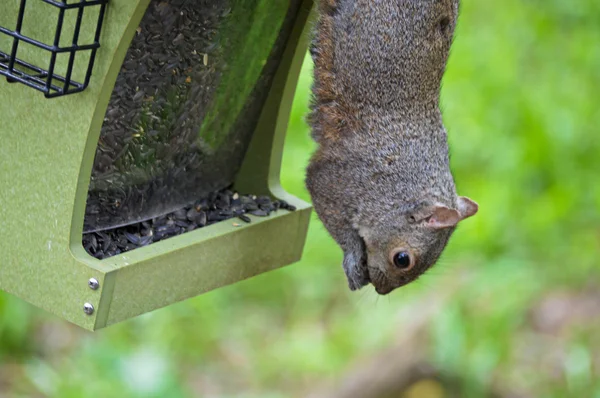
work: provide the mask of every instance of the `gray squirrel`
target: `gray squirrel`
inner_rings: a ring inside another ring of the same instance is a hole
[[[307,169],[306,182],[315,210],[328,231],[344,251],[343,266],[351,291],[371,283],[378,294],[384,295],[414,280],[435,264],[459,222],[477,213],[478,205],[469,198],[458,196],[449,166],[447,135],[439,106],[440,87],[452,42],[460,0],[318,0],[319,16],[311,49],[315,66],[310,121],[313,138],[319,145]]]

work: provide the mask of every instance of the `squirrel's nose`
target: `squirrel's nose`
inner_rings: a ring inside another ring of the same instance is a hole
[[[386,295],[395,289],[392,286],[388,285],[384,286],[373,286],[375,287],[375,291],[380,295]]]

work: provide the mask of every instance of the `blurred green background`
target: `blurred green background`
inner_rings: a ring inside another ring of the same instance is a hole
[[[424,397],[600,397],[600,202],[600,139],[600,3],[596,0],[463,0],[458,30],[442,91],[443,114],[450,137],[452,166],[460,193],[478,201],[481,212],[458,229],[440,263],[419,281],[386,297],[379,297],[369,288],[350,294],[341,267],[341,252],[314,217],[302,262],[183,302],[90,335],[7,294],[0,293],[0,397],[260,397],[333,396]],[[307,58],[297,93],[285,149],[282,177],[285,189],[308,200],[303,184],[304,170],[313,147],[305,121],[311,78],[311,64]],[[385,371],[402,367],[427,379],[370,395],[361,390],[366,385],[383,386],[403,376]],[[425,363],[436,369],[432,374],[413,364]],[[340,394],[345,388],[356,393]]]

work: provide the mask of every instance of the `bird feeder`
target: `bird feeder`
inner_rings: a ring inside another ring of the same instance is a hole
[[[308,0],[253,0],[249,1],[197,0],[13,0],[0,3],[0,288],[86,329],[95,330],[299,260],[304,245],[311,211],[310,205],[284,191],[279,184],[279,171],[285,134],[295,88],[307,45],[307,22],[312,2]],[[254,200],[255,211],[233,218],[203,220],[186,229],[187,221],[224,190],[227,201]],[[134,225],[148,230],[129,234],[125,243],[95,239]],[[128,247],[137,239],[143,240],[172,228],[187,232],[138,247]],[[271,203],[271,209],[264,210],[261,199]]]

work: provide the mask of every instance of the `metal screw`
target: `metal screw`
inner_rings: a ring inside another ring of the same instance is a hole
[[[93,305],[89,303],[85,303],[83,307],[84,312],[88,315],[92,315],[94,311],[94,309]]]
[[[88,286],[93,290],[97,290],[99,287],[100,286],[98,280],[94,278],[90,278],[88,282]]]

